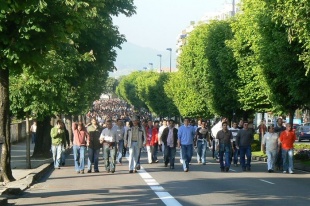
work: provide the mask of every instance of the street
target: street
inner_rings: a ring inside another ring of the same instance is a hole
[[[309,205],[310,174],[306,172],[295,170],[295,174],[281,174],[283,172],[267,173],[265,162],[252,161],[252,171],[248,172],[242,172],[240,166],[236,167],[232,166],[230,172],[220,172],[219,164],[210,157],[212,153],[208,152],[207,157],[208,162],[207,165],[197,164],[195,153],[188,173],[183,172],[178,155],[176,159],[176,166],[174,170],[164,167],[162,160],[162,153],[159,153],[160,163],[154,164],[146,164],[146,153],[142,153],[141,161],[144,168],[137,173],[128,174],[128,161],[125,159],[122,166],[117,165],[115,174],[105,173],[103,165],[103,159],[100,160],[100,173],[93,173],[77,174],[74,170],[72,153],[67,159],[67,165],[59,170],[53,170],[47,175],[40,182],[29,189],[20,197],[8,201],[10,205],[169,205],[173,206],[178,205],[278,205]]]

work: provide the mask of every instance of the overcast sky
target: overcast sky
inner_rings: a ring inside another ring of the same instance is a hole
[[[114,19],[114,23],[119,27],[119,31],[126,36],[127,41],[134,44],[159,50],[165,50],[170,47],[175,50],[176,41],[178,34],[190,24],[190,21],[198,21],[208,12],[214,12],[222,10],[225,3],[231,3],[233,0],[135,0],[134,2],[137,8],[136,11],[137,14],[129,18],[122,15]]]

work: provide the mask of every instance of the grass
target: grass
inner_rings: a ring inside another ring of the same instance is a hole
[[[252,152],[252,156],[262,157],[266,157],[268,156],[261,151],[255,151],[257,152]]]

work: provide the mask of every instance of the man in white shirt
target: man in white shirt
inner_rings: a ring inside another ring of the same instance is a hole
[[[104,159],[106,171],[109,173],[110,172],[114,173],[115,171],[115,167],[116,155],[118,139],[115,131],[112,127],[112,122],[111,120],[107,120],[106,122],[106,126],[107,126],[102,132],[100,136],[100,143],[104,144],[103,145]],[[110,162],[109,156],[111,157],[111,161]]]
[[[263,137],[262,144],[263,152],[267,154],[267,160],[268,172],[270,173],[274,171],[273,167],[277,156],[278,143],[279,135],[278,133],[275,133],[275,129],[274,129],[273,125],[272,125],[268,127],[268,131]]]

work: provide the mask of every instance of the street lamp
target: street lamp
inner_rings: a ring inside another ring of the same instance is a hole
[[[159,65],[160,69],[160,73],[162,71],[161,68],[161,60],[162,56],[163,55],[159,54],[156,56],[160,57],[160,63]]]
[[[146,72],[147,68],[147,67],[143,67],[143,68]]]
[[[152,70],[153,68],[153,63],[149,63],[149,64],[151,67]]]
[[[170,73],[171,71],[171,59],[172,49],[170,48],[165,49],[169,51],[170,51]]]

